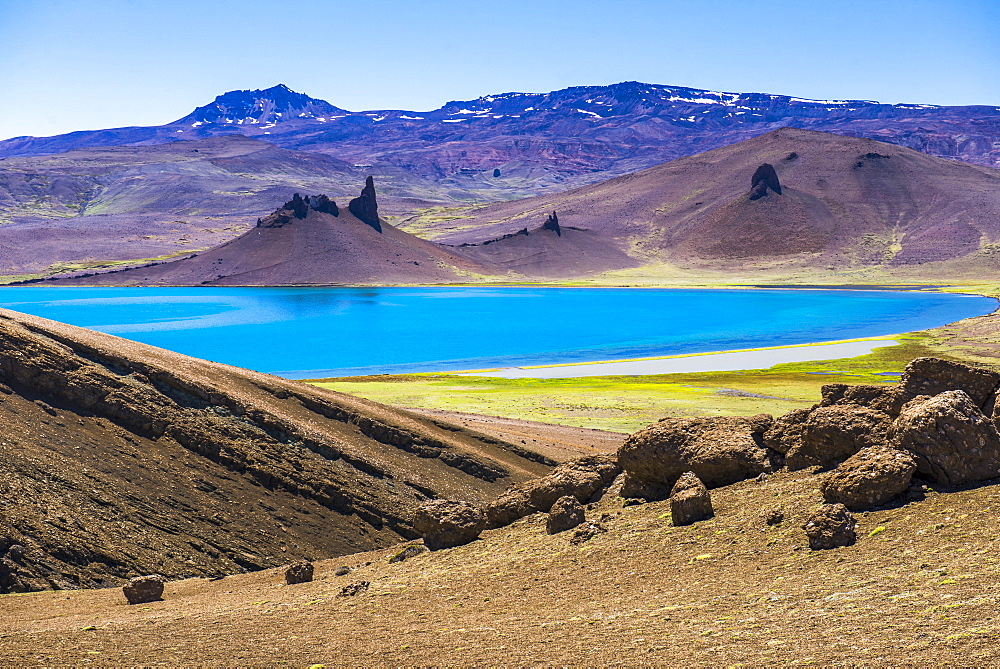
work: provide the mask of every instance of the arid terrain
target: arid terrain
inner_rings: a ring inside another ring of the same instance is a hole
[[[133,665],[548,664],[586,661],[597,664],[990,664],[999,660],[994,611],[1000,579],[995,522],[1000,478],[946,484],[920,472],[909,489],[889,502],[855,512],[857,540],[853,545],[812,551],[802,525],[822,501],[829,466],[804,465],[712,488],[713,518],[674,527],[670,500],[639,502],[623,498],[619,482],[590,499],[585,516],[601,526],[588,541],[570,531],[547,535],[545,513],[531,513],[468,544],[392,560],[413,542],[404,509],[432,493],[486,504],[510,484],[532,486],[554,476],[552,464],[621,448],[623,435],[514,420],[436,412],[407,412],[247,371],[199,361],[37,318],[2,313],[4,339],[5,497],[21,501],[3,516],[4,588],[57,590],[1,595],[0,654],[13,664]],[[942,350],[986,362],[994,359],[994,315],[952,325],[935,334]],[[117,585],[126,577],[154,569],[169,576],[162,600],[129,606]],[[825,411],[872,414],[850,403],[890,397],[894,384],[884,384],[851,400],[839,400],[842,385],[823,391]],[[315,581],[286,586],[280,566],[304,557],[315,560]],[[951,383],[947,375],[924,381],[908,370],[900,386],[934,394]],[[344,493],[352,508],[331,505],[330,484]],[[270,443],[278,420],[288,436]],[[279,447],[281,460],[266,457]]]
[[[801,526],[807,512],[821,501],[814,474],[780,473],[762,482],[748,481],[712,491],[716,518],[687,527],[671,527],[669,501],[622,508],[620,498],[609,497],[586,511],[608,529],[580,546],[570,544],[568,533],[547,536],[542,513],[482,535],[478,542],[389,564],[402,545],[316,563],[316,581],[287,587],[278,568],[212,582],[198,578],[167,583],[163,601],[129,607],[118,588],[3,596],[5,616],[0,625],[0,650],[8,662],[44,665],[198,664],[292,666],[473,664],[516,665],[591,664],[757,665],[762,664],[992,664],[998,662],[996,611],[1000,581],[995,520],[1000,494],[997,482],[959,491],[932,490],[907,505],[858,514],[858,542],[852,547],[810,552]],[[355,596],[337,596],[346,585],[368,581],[368,590]],[[769,527],[763,515],[773,508],[783,509],[785,521]],[[342,564],[354,568],[347,576],[333,574]]]

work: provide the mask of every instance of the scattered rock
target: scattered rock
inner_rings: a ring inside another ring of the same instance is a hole
[[[571,545],[579,545],[588,541],[598,534],[607,532],[606,528],[599,522],[594,521],[586,521],[578,526],[570,540]]]
[[[783,522],[785,518],[783,510],[779,508],[774,508],[765,513],[763,517],[765,523],[769,526],[774,526]]]
[[[585,519],[585,510],[576,497],[568,495],[557,499],[550,509],[546,527],[548,535],[555,534],[579,526]]]
[[[166,579],[162,576],[158,574],[149,575],[132,578],[123,588],[123,592],[127,600],[130,605],[152,602],[161,600]]]
[[[856,525],[855,519],[843,504],[825,504],[812,514],[803,527],[809,540],[810,548],[814,550],[834,548],[840,546],[847,546],[853,544],[856,539],[855,529]]]
[[[781,463],[781,455],[763,446],[763,435],[772,425],[773,419],[764,413],[753,417],[720,417],[666,418],[629,436],[618,452],[618,461],[626,475],[621,493],[623,497],[656,500],[667,499],[673,485],[684,472],[691,471],[708,487],[716,487],[755,477],[761,473],[775,471]]]
[[[314,568],[312,563],[308,561],[301,561],[292,564],[287,567],[285,571],[285,580],[287,585],[290,585],[309,582],[313,581]]]
[[[1000,436],[993,421],[982,412],[971,397],[963,389],[944,392],[930,398],[917,398],[906,404],[889,432],[889,440],[893,446],[909,451],[915,457],[918,472],[936,482],[952,485],[1000,477]]]
[[[337,568],[334,572],[334,576],[344,576],[350,574],[352,570],[349,566],[344,565]]]
[[[750,200],[756,200],[766,196],[770,190],[779,195],[783,194],[781,188],[776,171],[772,165],[768,163],[764,163],[759,166],[754,173],[751,180]]]
[[[467,502],[454,500],[432,500],[421,505],[417,510],[413,519],[414,530],[423,536],[425,546],[432,551],[466,544],[476,539],[486,527],[486,517],[480,508]]]
[[[501,171],[498,167],[493,170],[493,178],[497,178],[501,176]]]
[[[558,235],[556,236],[561,236],[561,229],[559,224],[557,215],[554,210],[547,218],[545,222],[542,227],[543,229],[553,231]]]
[[[861,406],[843,405],[822,406],[811,411],[803,426],[801,443],[787,453],[785,463],[790,470],[797,470],[817,465],[825,467],[836,466],[865,447],[885,443],[887,431],[891,422],[890,416],[886,413]]]
[[[992,415],[998,386],[1000,386],[1000,373],[989,370],[971,367],[960,363],[947,361],[935,358],[916,358],[908,364],[899,383],[905,403],[921,395],[935,396],[947,391],[956,390],[963,390],[981,411],[988,416]]]
[[[525,483],[506,491],[486,508],[487,527],[496,528],[508,525],[516,520],[537,512],[548,512],[556,500],[569,494],[582,503],[586,502],[602,489],[611,484],[622,471],[613,455],[593,455],[565,462],[559,465],[547,475]]]
[[[670,496],[670,503],[673,525],[678,526],[688,525],[712,517],[714,513],[709,492],[700,479],[692,472],[683,473],[673,487]]]
[[[368,176],[364,187],[359,197],[351,200],[348,205],[348,209],[354,216],[380,233],[382,232],[381,224],[379,219],[376,195],[372,176]]]
[[[426,547],[418,544],[414,544],[405,548],[389,558],[388,562],[391,564],[402,562],[412,557],[428,551]]]
[[[355,596],[365,592],[369,589],[370,583],[369,581],[360,581],[358,582],[352,583],[345,586],[340,590],[337,596],[342,597]]]
[[[911,454],[899,449],[880,445],[864,448],[841,464],[825,478],[820,487],[825,500],[829,503],[841,503],[851,510],[859,511],[881,506],[908,488],[916,468],[916,462]]]

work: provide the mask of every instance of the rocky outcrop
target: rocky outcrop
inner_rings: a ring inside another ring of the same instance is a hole
[[[618,461],[626,475],[622,491],[622,496],[655,500],[666,499],[678,478],[685,472],[693,472],[707,487],[718,487],[776,470],[781,464],[780,454],[764,446],[763,435],[773,423],[771,416],[762,414],[751,417],[722,417],[666,418],[629,436],[618,452]]]
[[[314,196],[305,198],[307,204],[314,210],[321,213],[326,213],[336,217],[339,217],[339,208],[334,201],[324,194]]]
[[[152,602],[161,600],[164,589],[165,578],[160,575],[147,575],[131,579],[122,589],[127,601],[131,605]]]
[[[835,466],[866,447],[884,443],[891,420],[890,416],[883,412],[856,405],[834,405],[819,407],[811,411],[803,424],[800,444],[789,451],[786,456],[786,463],[789,469],[797,470],[816,465],[827,467]]]
[[[781,196],[782,191],[776,171],[772,165],[768,163],[763,163],[757,168],[752,177],[751,182],[751,189],[749,195],[749,200],[757,200],[766,196],[769,192],[773,192]]]
[[[567,495],[556,500],[551,507],[547,521],[546,528],[548,534],[556,534],[579,526],[585,519],[585,509],[574,496]]]
[[[939,483],[954,485],[1000,477],[1000,435],[994,422],[983,413],[972,398],[964,390],[951,390],[932,397],[918,397],[904,406],[888,435],[890,443],[895,447],[909,451],[916,458],[917,472]]]
[[[351,200],[348,205],[349,211],[357,218],[377,231],[381,233],[382,229],[378,213],[378,208],[374,184],[372,176],[368,176],[364,187],[359,197]]]
[[[258,218],[256,228],[280,228],[302,219],[306,218],[310,209],[335,216],[339,216],[339,209],[334,201],[323,194],[312,196],[301,197],[299,193],[295,193],[292,199],[284,204],[276,211],[264,218]]]
[[[856,539],[856,522],[853,516],[843,504],[827,504],[812,513],[803,527],[808,538],[810,548],[814,550],[829,549],[853,544]]]
[[[678,526],[688,525],[712,517],[714,514],[709,491],[693,472],[685,472],[677,481],[671,490],[670,499],[670,506],[673,525]]]
[[[824,479],[820,489],[826,502],[839,503],[854,511],[859,511],[881,506],[908,489],[917,464],[910,452],[882,445],[864,448],[842,463]]]
[[[557,236],[561,236],[561,230],[558,219],[557,213],[554,210],[548,217],[542,227],[545,230],[549,230],[555,232]]]
[[[592,455],[559,464],[550,474],[507,490],[486,508],[487,523],[489,528],[501,527],[536,512],[548,512],[557,499],[566,496],[572,496],[582,503],[586,502],[597,492],[611,483],[621,471],[615,458],[607,455]]]
[[[475,540],[486,527],[486,517],[480,508],[470,503],[456,500],[433,500],[420,505],[413,517],[413,527],[424,539],[425,546],[432,551],[463,545]]]

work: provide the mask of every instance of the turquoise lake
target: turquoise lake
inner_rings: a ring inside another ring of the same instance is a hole
[[[508,287],[359,288],[63,288],[0,287],[0,306],[136,340],[193,356],[294,378],[449,370],[578,362],[796,344],[884,335],[923,329],[994,311],[998,301],[986,297],[925,292],[789,289],[720,290]]]

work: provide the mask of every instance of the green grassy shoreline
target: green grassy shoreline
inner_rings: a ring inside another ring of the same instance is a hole
[[[782,414],[796,408],[811,406],[819,400],[821,386],[828,383],[873,384],[894,382],[910,360],[917,357],[933,356],[983,364],[992,362],[989,346],[1000,339],[1000,311],[928,330],[895,335],[898,345],[879,348],[869,354],[850,358],[781,364],[766,369],[639,376],[602,376],[562,379],[509,379],[441,374],[386,375],[309,380],[314,385],[398,406],[493,415],[629,433],[665,416]],[[1000,289],[996,284],[937,285],[923,289],[997,297]]]

